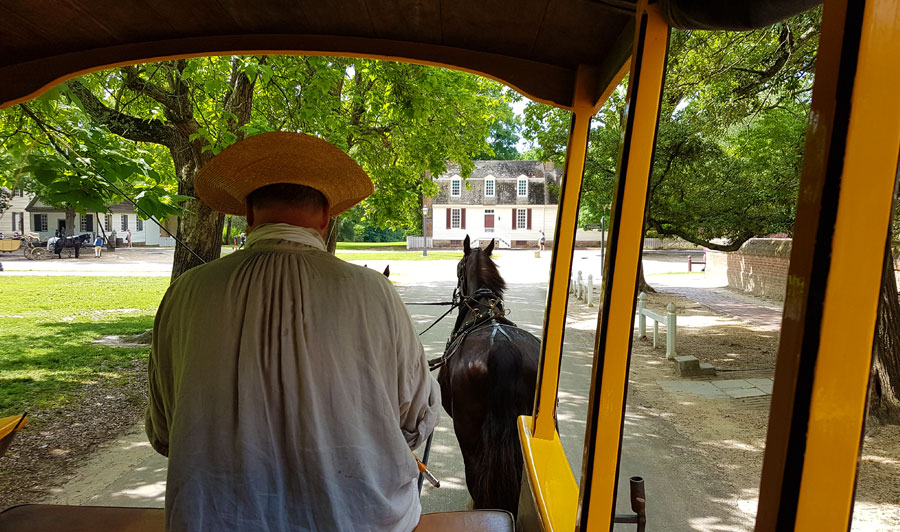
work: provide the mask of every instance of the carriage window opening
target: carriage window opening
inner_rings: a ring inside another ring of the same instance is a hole
[[[451,209],[451,228],[461,228],[461,209]]]
[[[489,178],[485,180],[485,197],[495,197],[495,178]]]
[[[137,218],[136,221],[136,230],[139,231],[143,231],[143,220],[139,218]]]
[[[125,231],[128,230],[128,216],[126,215],[122,215],[121,218],[121,231]]]
[[[517,180],[517,197],[527,197],[528,193],[528,180],[521,178]]]
[[[527,209],[517,209],[517,227],[520,229],[525,229],[527,226]]]
[[[461,179],[457,178],[453,178],[451,182],[451,196],[455,196],[457,197],[461,195]]]

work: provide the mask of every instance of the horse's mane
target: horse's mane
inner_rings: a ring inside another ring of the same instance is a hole
[[[484,250],[479,249],[475,252],[478,258],[475,267],[478,268],[478,277],[482,283],[482,287],[490,289],[496,294],[501,297],[506,289],[506,284],[499,271],[496,265],[490,257]]]

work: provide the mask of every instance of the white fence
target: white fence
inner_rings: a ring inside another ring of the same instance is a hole
[[[408,250],[423,249],[423,236],[406,236],[406,246]],[[432,237],[427,237],[427,247],[432,249],[433,245],[433,241]]]
[[[570,282],[570,289],[578,299],[583,301],[590,307],[594,307],[593,298],[593,275],[589,274],[585,280],[582,276],[582,271],[579,270],[576,278],[574,282]]]
[[[674,359],[676,355],[677,318],[674,304],[670,302],[667,306],[667,315],[664,317],[646,309],[645,306],[646,294],[642,291],[638,297],[639,338],[642,339],[646,338],[646,318],[649,317],[654,321],[653,326],[653,347],[657,348],[657,340],[659,324],[661,323],[667,327],[666,334],[666,358],[670,360]]]
[[[695,250],[700,248],[697,245],[682,239],[675,237],[677,238],[667,238],[663,239],[659,238],[644,238],[643,245],[643,249],[657,250],[658,249],[684,249]]]

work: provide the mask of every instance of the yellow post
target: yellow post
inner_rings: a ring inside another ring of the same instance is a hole
[[[806,147],[776,375],[762,476],[756,530],[847,531],[851,517],[885,245],[888,233],[900,142],[900,25],[900,3],[893,0],[826,0]]]
[[[669,30],[656,5],[648,6],[645,0],[637,6],[637,26],[628,93],[628,112],[624,139],[619,159],[618,176],[611,217],[610,234],[605,270],[607,276],[597,330],[583,465],[577,530],[611,530],[614,511],[618,465],[638,274],[641,256],[644,217],[664,73]]]

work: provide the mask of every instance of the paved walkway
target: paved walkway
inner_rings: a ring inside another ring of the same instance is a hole
[[[704,397],[720,399],[741,399],[751,397],[771,396],[774,382],[774,378],[750,378],[748,379],[722,379],[705,381],[691,380],[667,380],[657,381],[658,385],[666,392],[680,395],[686,393]]]
[[[741,294],[723,287],[699,287],[666,285],[659,288],[661,292],[671,293],[694,301],[718,312],[738,318],[765,330],[780,330],[781,326],[782,314],[781,308],[775,304],[763,302],[755,298]]]

